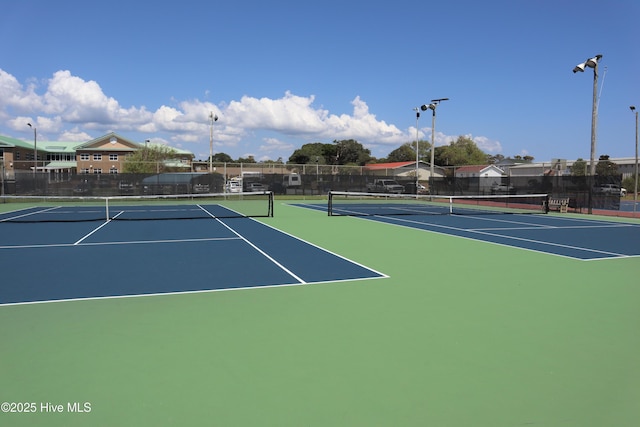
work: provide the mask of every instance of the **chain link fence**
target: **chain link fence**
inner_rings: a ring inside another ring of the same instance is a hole
[[[44,170],[12,169],[10,175],[5,167],[1,183],[2,195],[99,196],[218,193],[246,191],[250,188],[259,188],[272,191],[277,195],[318,196],[325,195],[330,191],[344,191],[367,192],[370,184],[376,179],[392,179],[405,188],[405,193],[416,193],[415,172],[400,174],[394,169],[372,171],[362,166],[344,166],[313,164],[214,163],[194,168],[195,172],[172,172],[165,167],[156,169],[159,173],[77,173],[74,169]],[[420,181],[431,194],[444,195],[533,194],[548,194],[552,197],[570,198],[570,207],[579,210],[591,207],[599,209],[620,209],[620,193],[614,189],[621,187],[622,175],[604,177],[536,175],[530,176],[494,177],[461,177],[450,176]]]

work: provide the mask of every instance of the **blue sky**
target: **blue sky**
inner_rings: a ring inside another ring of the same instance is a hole
[[[375,157],[384,157],[404,143],[416,140],[416,118],[413,109],[435,98],[450,98],[437,109],[436,145],[445,144],[461,135],[471,137],[487,154],[530,155],[537,160],[590,158],[590,140],[593,70],[572,74],[574,66],[597,54],[603,55],[599,68],[599,111],[597,156],[634,157],[635,124],[629,105],[640,107],[640,3],[636,0],[539,0],[377,1],[327,0],[320,2],[278,0],[147,2],[113,0],[109,2],[24,0],[3,2],[0,29],[0,134],[31,141],[34,135],[26,123],[35,123],[39,140],[86,141],[113,131],[138,143],[148,139],[192,151],[199,160],[208,158],[210,131],[208,116],[212,110],[220,119],[214,124],[214,152],[224,152],[235,158],[253,155],[257,160],[287,158],[304,143],[354,139],[369,148]],[[427,111],[418,122],[420,139],[431,140],[431,114]]]

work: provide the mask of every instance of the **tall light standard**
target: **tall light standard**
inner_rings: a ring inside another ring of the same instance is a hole
[[[420,109],[418,108],[414,108],[414,111],[416,111],[416,143],[415,147],[416,153],[416,178],[415,187],[416,195],[418,194],[419,178],[419,127]]]
[[[33,174],[35,179],[37,167],[37,128],[30,123],[27,123],[28,126],[33,129],[34,133],[34,169]]]
[[[596,166],[595,162],[596,144],[597,111],[597,92],[598,70],[598,65],[603,55],[599,54],[594,57],[589,59],[582,63],[577,65],[573,70],[574,73],[579,72],[584,72],[586,67],[593,68],[594,72],[593,87],[592,114],[591,137],[591,145],[589,179],[588,178],[589,188],[589,200],[588,213],[592,214],[592,201],[593,181],[595,174],[595,170]]]
[[[634,187],[634,212],[636,212],[637,199],[638,187],[638,112],[635,106],[630,106],[630,110],[635,114],[635,157],[634,174],[635,178]]]
[[[432,137],[431,146],[430,169],[430,182],[435,183],[434,167],[435,155],[435,133],[436,113],[436,109],[440,102],[449,100],[449,98],[442,98],[440,99],[433,99],[429,105],[424,105],[420,108],[424,111],[430,109],[432,110]],[[431,185],[430,187],[430,193],[431,191]]]
[[[210,146],[209,167],[209,173],[213,172],[212,160],[213,154],[213,126],[214,122],[218,120],[218,116],[216,115],[212,112],[211,111],[209,116],[210,122]]]

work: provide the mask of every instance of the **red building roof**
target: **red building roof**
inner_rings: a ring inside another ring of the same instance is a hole
[[[406,161],[404,162],[395,162],[385,163],[365,164],[364,168],[369,170],[392,169],[404,167],[410,165],[415,165],[416,161]]]

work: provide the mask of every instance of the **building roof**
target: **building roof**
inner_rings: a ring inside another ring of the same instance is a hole
[[[466,166],[461,166],[455,169],[456,173],[479,173],[485,169],[489,167],[489,165],[464,165]]]
[[[23,140],[12,138],[0,135],[0,147],[18,147],[22,148],[33,149],[34,146],[32,142],[31,143],[23,141]]]
[[[456,168],[456,172],[471,173],[479,173],[488,169],[495,169],[498,171],[502,172],[502,169],[495,165],[491,164],[489,165],[469,165],[461,166]]]
[[[370,170],[394,169],[405,167],[410,165],[415,166],[416,162],[414,161],[406,161],[402,162],[378,163],[366,164],[364,167],[365,169]],[[424,165],[428,165],[427,163],[420,161],[419,163],[424,166]]]
[[[190,151],[171,146],[164,144],[152,143],[148,143],[149,147],[166,147],[172,150],[175,154],[186,155],[193,157],[194,155]]]
[[[113,145],[113,150],[121,151],[125,148],[134,151],[142,148],[142,145],[116,134],[112,132],[102,136],[78,145],[75,150],[89,151],[91,150],[106,151],[110,149],[110,145]]]
[[[73,142],[69,142],[57,141],[54,142],[50,141],[44,141],[42,142],[38,142],[38,150],[42,149],[44,151],[52,153],[75,153],[77,147],[83,143],[77,141]]]
[[[52,161],[47,164],[47,165],[43,168],[47,170],[66,169],[73,169],[77,167],[77,162],[75,161]]]

